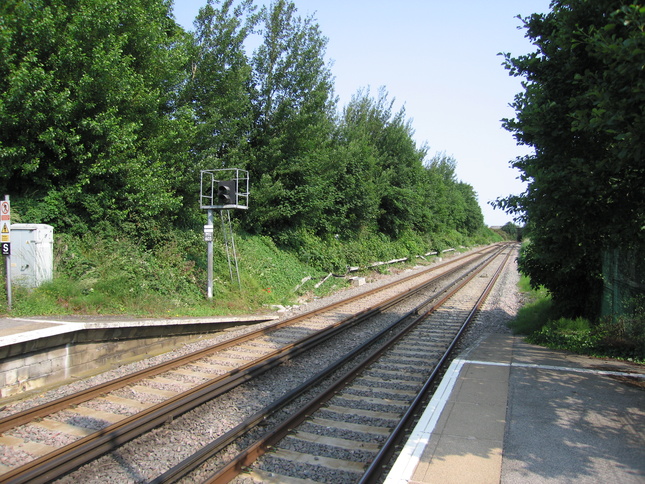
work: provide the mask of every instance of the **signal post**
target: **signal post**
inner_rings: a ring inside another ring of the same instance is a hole
[[[222,230],[227,256],[231,280],[233,280],[233,265],[237,276],[238,287],[241,285],[230,215],[230,209],[248,209],[249,185],[248,171],[232,168],[205,170],[201,171],[200,190],[200,208],[207,210],[207,223],[204,227],[204,239],[207,243],[207,270],[208,280],[207,295],[210,300],[213,296],[213,243],[214,211],[219,210],[222,226]]]

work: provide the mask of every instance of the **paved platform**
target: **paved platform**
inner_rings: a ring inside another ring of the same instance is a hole
[[[257,316],[193,318],[143,319],[97,316],[42,318],[0,318],[0,403],[9,398],[17,398],[28,392],[35,392],[99,372],[106,371],[120,365],[163,353],[171,350],[178,346],[197,341],[206,335],[245,325],[279,319],[276,315]]]
[[[435,395],[388,476],[386,484],[466,483],[470,484],[595,483],[645,484],[645,366],[610,360],[583,357],[527,344],[517,337],[494,334],[454,361]]]
[[[0,318],[0,347],[83,330],[95,330],[135,328],[150,328],[202,326],[244,324],[268,321],[280,318],[274,315],[257,315],[255,316],[234,316],[199,318],[135,319],[127,317],[113,316],[82,316],[40,317],[24,317]]]

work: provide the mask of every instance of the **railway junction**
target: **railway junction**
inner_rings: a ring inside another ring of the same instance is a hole
[[[645,482],[645,367],[611,360],[586,358],[529,345],[498,326],[486,326],[484,315],[494,318],[501,313],[490,307],[496,301],[488,301],[472,324],[477,329],[464,335],[466,342],[454,348],[451,364],[437,380],[432,395],[424,403],[412,428],[405,433],[394,457],[382,465],[384,472],[367,478],[370,469],[356,457],[357,475],[343,471],[351,463],[348,457],[333,459],[311,452],[310,431],[298,429],[290,438],[309,451],[293,452],[293,446],[278,445],[255,464],[249,465],[231,482],[333,482],[442,483]],[[255,316],[237,319],[200,320],[122,321],[116,319],[34,320],[0,320],[0,350],[5,352],[3,359],[14,359],[17,352],[45,352],[48,345],[61,349],[61,342],[94,332],[93,348],[100,348],[100,339],[120,335],[123,339],[145,341],[150,354],[161,353],[158,337],[167,331],[179,346],[202,332],[234,333],[238,328],[266,328],[276,324],[272,316]],[[29,452],[29,439],[11,429],[0,435],[0,482],[48,482],[46,473],[37,479],[13,477],[9,454]],[[291,481],[271,461],[279,461],[282,455],[292,468],[315,468],[315,463],[341,466],[340,472],[326,479],[307,477]],[[387,401],[386,414],[408,393],[401,382],[393,394],[381,398],[361,382],[357,390],[338,390],[341,400]],[[17,396],[15,385],[26,375],[17,368],[4,376],[4,387],[12,390],[0,400],[0,423],[6,419]],[[340,438],[327,438],[327,442],[341,447],[352,441],[356,446],[341,455],[378,452],[377,443]],[[116,477],[101,476],[87,464],[86,474],[62,476],[59,482],[105,482]],[[159,480],[129,470],[129,482],[228,482],[206,478]],[[480,263],[471,283],[479,284],[493,271]],[[387,350],[412,360],[420,360],[409,342],[404,349]],[[507,275],[514,269],[507,249],[505,261],[497,262]],[[309,413],[309,428],[330,421]],[[162,433],[171,425],[172,415],[160,424],[152,424]],[[31,445],[35,455],[47,453],[46,443]],[[36,417],[37,426],[56,421],[55,417]],[[445,338],[431,330],[431,338],[440,346]],[[331,400],[322,411],[337,411],[338,405]],[[121,349],[121,363],[127,361],[130,349]],[[250,351],[250,343],[243,343],[235,352]],[[355,311],[341,306],[333,310],[337,314]],[[61,432],[71,432],[74,425],[60,426]],[[80,411],[85,404],[72,404],[73,411]],[[367,326],[356,329],[361,334],[371,331]],[[415,373],[422,365],[416,363],[416,369],[399,371]],[[421,359],[432,359],[428,348]],[[494,289],[490,300],[500,298]],[[418,307],[411,311],[418,316],[422,312]],[[408,312],[400,307],[394,313]],[[208,371],[215,373],[212,361]],[[106,367],[114,366],[114,362],[105,362]],[[360,468],[368,471],[362,478]],[[207,374],[205,363],[200,370]],[[128,467],[124,459],[119,466]]]

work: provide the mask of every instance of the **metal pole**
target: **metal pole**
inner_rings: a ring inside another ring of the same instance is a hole
[[[7,305],[8,311],[12,311],[12,301],[11,278],[11,265],[10,260],[11,258],[9,254],[8,256],[5,256],[6,278]]]
[[[230,211],[226,211],[228,212],[228,221],[230,229],[231,243],[237,278],[238,284],[239,289],[241,289],[241,283],[239,271],[238,261],[235,244],[234,240],[234,236],[232,228],[230,215]]]
[[[213,241],[212,236],[207,243],[207,265],[208,263],[207,272],[208,278],[207,297],[212,300],[213,294]],[[212,227],[213,223],[213,210],[208,208],[207,213],[207,224]]]
[[[12,300],[11,267],[11,259],[10,255],[6,255],[5,258],[6,282],[7,301],[7,305],[8,311],[12,311]],[[5,195],[4,200],[9,203],[9,195]],[[9,231],[10,229],[10,220],[9,222]]]

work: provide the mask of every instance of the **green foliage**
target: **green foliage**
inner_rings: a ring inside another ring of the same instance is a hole
[[[301,233],[310,232],[322,240],[351,239],[382,234],[395,241],[412,233],[425,240],[455,231],[470,238],[483,228],[483,219],[473,188],[454,179],[454,159],[426,161],[427,146],[416,146],[412,125],[403,108],[395,112],[384,87],[374,99],[362,89],[339,115],[332,76],[325,57],[327,41],[313,17],[301,18],[293,2],[278,0],[256,12],[252,0],[208,0],[195,20],[195,33],[184,32],[170,16],[170,3],[164,0],[98,2],[83,0],[70,4],[60,0],[26,3],[10,0],[0,5],[0,189],[12,196],[12,202],[28,222],[53,224],[57,233],[137,236],[147,248],[155,248],[169,228],[194,229],[203,222],[197,202],[199,170],[237,166],[250,171],[252,208],[236,217],[248,232],[271,236],[281,246],[297,245]],[[249,56],[246,51],[249,36],[258,34],[262,42]]]
[[[577,353],[590,354],[594,354],[602,339],[602,336],[590,328],[588,320],[582,318],[572,319],[563,318],[551,321],[539,330],[531,334],[527,339],[528,342],[545,346],[555,349],[562,349]]]
[[[571,319],[562,318],[549,322],[539,330],[528,336],[526,341],[556,349],[562,349],[576,353],[600,357],[609,357],[640,362],[645,362],[645,333],[642,319],[635,325],[633,320],[624,319],[614,322],[602,322],[593,326],[588,320],[581,318]]]
[[[255,305],[270,304],[292,304],[297,297],[308,291],[313,291],[313,282],[306,284],[301,281],[309,276],[314,282],[327,275],[307,262],[302,260],[296,254],[278,249],[271,238],[263,236],[246,236],[240,238],[238,245],[241,254],[240,267],[243,279],[244,293]]]
[[[535,283],[550,288],[555,304],[567,315],[598,316],[602,282],[600,275],[602,249],[613,246],[634,247],[643,245],[645,218],[645,196],[643,152],[645,77],[641,76],[645,53],[645,11],[641,6],[618,0],[568,0],[553,3],[549,13],[533,15],[523,19],[528,38],[539,48],[537,52],[515,58],[506,53],[505,64],[512,75],[525,77],[525,91],[515,97],[516,119],[505,120],[505,127],[514,134],[519,143],[535,147],[535,154],[519,158],[511,164],[522,172],[522,179],[529,183],[525,193],[498,201],[498,205],[526,221],[532,242],[520,258],[520,267]]]
[[[522,228],[511,222],[507,222],[501,229],[506,233],[510,239],[520,241],[522,240]]]
[[[342,283],[332,280],[318,289],[301,278],[345,273],[347,268],[491,240],[496,236],[486,229],[473,188],[455,179],[455,159],[440,154],[427,161],[428,146],[415,144],[413,127],[404,109],[396,110],[384,87],[374,98],[362,88],[341,113],[338,109],[331,72],[325,58],[327,42],[314,17],[301,18],[293,2],[277,0],[257,12],[252,0],[207,0],[195,22],[195,33],[184,32],[171,17],[171,2],[164,0],[111,1],[9,0],[0,3],[0,190],[11,196],[14,221],[53,224],[56,235],[56,280],[34,291],[17,290],[17,313],[59,312],[165,314],[247,310],[299,297],[303,291],[317,293]],[[242,290],[232,283],[224,250],[215,250],[215,299],[227,303],[204,303],[205,266],[199,234],[205,218],[198,201],[200,169],[237,167],[250,170],[250,210],[233,214],[242,250]],[[260,37],[260,45],[250,54],[245,50],[251,35]]]
[[[174,308],[187,307],[202,300],[203,294],[197,283],[203,281],[203,277],[193,269],[198,256],[195,252],[196,236],[169,234],[168,240],[151,250],[142,247],[133,240],[126,238],[104,239],[91,234],[77,238],[62,235],[56,242],[56,268],[61,277],[73,282],[80,292],[65,302],[75,311],[104,313],[123,312],[134,303],[137,313],[146,312],[148,306],[153,313],[158,305]]]
[[[595,323],[585,318],[570,318],[560,317],[548,291],[543,287],[534,288],[528,277],[522,276],[518,287],[525,295],[526,302],[509,325],[514,333],[525,335],[528,342],[552,348],[599,357],[611,357],[645,362],[645,312],[642,305],[638,305],[634,313],[614,320],[606,319]]]
[[[543,287],[533,288],[530,285],[530,281],[526,276],[522,276],[519,286],[520,290],[524,293],[526,302],[519,310],[515,318],[509,324],[509,326],[515,334],[530,335],[540,330],[554,315],[553,303],[549,293]]]
[[[205,6],[201,8],[195,22],[196,30],[191,48],[191,74],[182,92],[182,101],[193,107],[196,127],[192,151],[198,159],[197,164],[203,169],[226,167],[245,168],[248,155],[246,146],[251,133],[253,124],[251,92],[249,88],[252,76],[252,70],[244,48],[244,44],[258,20],[251,0],[245,0],[235,7],[232,0],[208,0]]]
[[[365,268],[373,262],[411,257],[409,264],[424,262],[414,256],[427,252],[428,243],[412,232],[395,242],[381,234],[352,241],[324,240],[307,231],[298,234],[298,245],[286,250],[279,248],[270,237],[240,233],[235,237],[241,283],[239,287],[235,273],[231,276],[221,234],[215,232],[213,300],[206,299],[206,247],[201,233],[173,230],[166,233],[165,241],[152,248],[147,248],[136,239],[121,234],[108,237],[91,233],[80,236],[65,234],[55,235],[54,280],[30,291],[14,285],[12,315],[91,314],[128,314],[142,316],[200,316],[253,312],[274,304],[294,304],[304,297],[322,296],[346,286],[347,279],[332,277],[318,287],[314,286],[332,271],[337,276],[345,276],[350,265]],[[0,313],[7,312],[3,280],[0,284]],[[390,268],[384,265],[379,271],[386,271]]]
[[[44,209],[34,210],[42,217],[32,222],[52,223],[59,229],[85,231],[83,225],[104,221],[141,231],[143,221],[152,217],[168,219],[182,203],[175,195],[177,175],[182,172],[164,138],[166,133],[177,135],[178,118],[168,117],[176,86],[181,80],[182,44],[183,34],[169,17],[170,5],[166,2],[151,0],[100,2],[85,0],[74,2],[53,1],[19,2],[8,0],[0,8],[0,52],[0,191],[26,197],[43,206],[55,205],[56,214],[73,214],[70,220],[55,216]]]
[[[256,210],[245,213],[245,222],[254,232],[274,236],[281,232],[307,227],[319,233],[329,232],[328,212],[333,203],[331,181],[332,166],[328,151],[335,101],[332,97],[332,77],[324,58],[327,40],[321,33],[313,17],[303,18],[297,16],[294,3],[278,0],[260,12],[260,24],[263,30],[263,42],[253,54],[255,129],[252,136],[253,162],[249,167],[252,179],[261,181],[252,188],[259,203]]]

